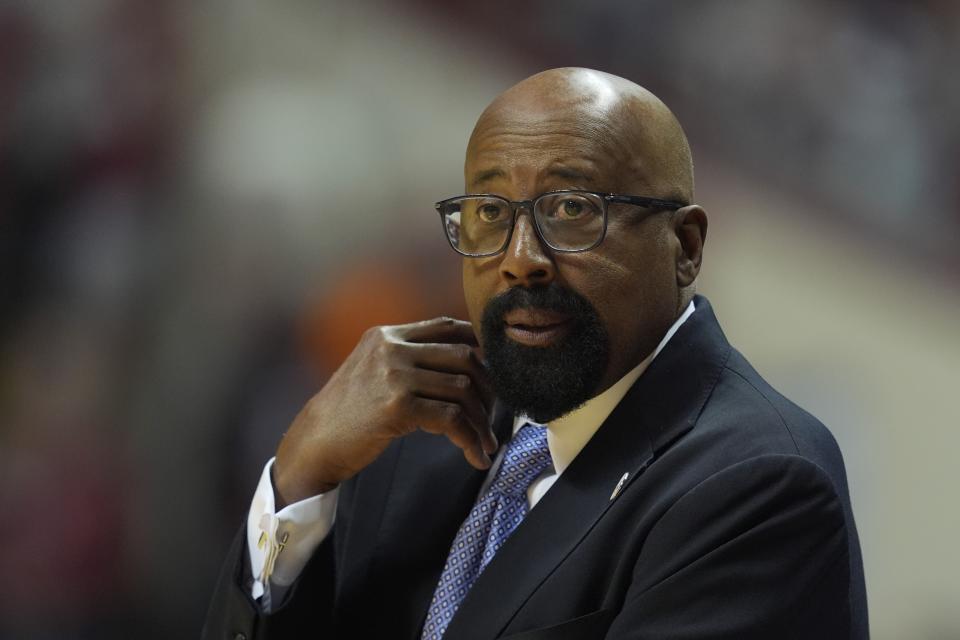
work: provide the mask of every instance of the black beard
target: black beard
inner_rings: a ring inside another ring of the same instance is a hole
[[[521,413],[540,423],[547,423],[581,406],[593,396],[607,367],[610,349],[609,338],[594,307],[582,296],[555,283],[544,286],[529,288],[514,286],[491,300],[484,311],[481,323],[484,353],[492,384],[499,398],[516,413]],[[504,315],[511,310],[525,308],[547,309],[568,315],[573,324],[568,332],[558,343],[544,347],[533,347],[520,344],[506,337]]]

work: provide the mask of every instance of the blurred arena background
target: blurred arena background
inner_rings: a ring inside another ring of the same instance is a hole
[[[775,386],[829,424],[845,453],[865,561],[873,638],[960,639],[960,531],[957,392],[960,381],[960,4],[948,0],[919,2],[799,0],[533,2],[368,1],[6,0],[0,3],[0,482],[0,637],[13,639],[196,638],[219,565],[262,468],[291,418],[370,325],[463,313],[458,260],[446,245],[432,202],[462,192],[462,155],[474,120],[493,95],[534,71],[565,64],[594,67],[632,78],[664,98],[688,130],[697,164],[698,200],[712,214],[701,291],[710,297],[730,338]]]

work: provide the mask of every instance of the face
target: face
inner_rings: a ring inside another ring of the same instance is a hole
[[[530,210],[521,209],[506,252],[492,257],[463,259],[463,285],[469,314],[501,397],[510,396],[511,389],[532,389],[532,393],[514,394],[513,407],[542,422],[562,415],[613,384],[652,351],[677,316],[679,295],[677,267],[681,246],[673,222],[678,212],[662,212],[646,216],[641,208],[612,204],[608,209],[608,229],[602,244],[592,250],[576,253],[553,252],[538,239]],[[655,157],[635,162],[636,150],[624,148],[615,141],[625,139],[611,131],[609,113],[582,108],[528,114],[515,110],[502,114],[485,114],[473,135],[465,164],[466,192],[498,194],[510,200],[530,200],[547,191],[575,189],[667,198],[655,187],[660,181],[642,167],[656,167]],[[557,396],[532,415],[519,403],[533,401],[550,392]],[[563,381],[569,376],[586,378],[575,392],[549,380]]]

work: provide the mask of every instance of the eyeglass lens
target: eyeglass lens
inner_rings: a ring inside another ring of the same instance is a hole
[[[452,245],[459,251],[473,255],[494,254],[503,249],[509,237],[513,223],[512,206],[508,201],[495,197],[480,197],[472,196],[448,201],[442,208],[445,229]],[[534,202],[534,218],[544,241],[554,249],[565,250],[577,250],[589,248],[599,241],[603,233],[603,200],[598,196],[587,193],[544,194]]]

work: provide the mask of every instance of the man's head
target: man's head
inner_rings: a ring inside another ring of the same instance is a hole
[[[497,97],[481,115],[470,138],[464,167],[467,194],[495,194],[512,201],[532,200],[547,192],[572,189],[649,197],[691,205],[657,210],[622,204],[608,204],[606,236],[598,246],[583,252],[555,252],[537,235],[530,209],[521,208],[505,251],[494,256],[463,258],[463,284],[470,319],[481,342],[497,393],[511,407],[544,422],[564,414],[611,385],[648,355],[692,297],[707,225],[705,211],[693,204],[693,174],[689,148],[681,127],[666,106],[648,91],[625,79],[592,70],[571,68],[548,70],[524,80]]]

